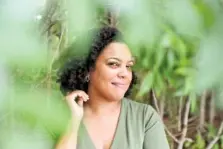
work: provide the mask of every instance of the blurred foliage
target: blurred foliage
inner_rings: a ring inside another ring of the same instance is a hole
[[[21,148],[31,148],[26,146],[31,144],[40,143],[34,139],[27,143],[26,139],[28,134],[35,138],[41,137],[36,135],[36,127],[43,129],[40,134],[47,134],[48,138],[48,143],[38,148],[50,148],[62,133],[68,120],[69,116],[66,106],[62,100],[62,96],[59,92],[58,86],[55,82],[56,78],[56,73],[61,64],[71,57],[76,56],[84,56],[87,51],[88,42],[90,37],[89,33],[92,28],[105,24],[115,26],[121,29],[125,39],[137,60],[137,64],[134,69],[136,70],[140,79],[140,83],[135,87],[135,91],[131,98],[139,101],[146,102],[148,94],[153,88],[159,101],[164,100],[167,107],[165,113],[172,113],[170,110],[178,106],[178,100],[182,97],[190,97],[191,111],[193,113],[199,111],[199,96],[206,90],[213,91],[215,102],[219,109],[223,107],[222,93],[223,79],[223,71],[222,28],[223,22],[222,18],[223,4],[221,0],[212,1],[202,0],[173,0],[169,1],[165,0],[140,0],[136,1],[130,0],[118,0],[111,1],[97,0],[93,1],[87,0],[78,1],[66,0],[19,1],[3,0],[0,3],[0,76],[2,81],[0,81],[0,111],[1,115],[0,120],[0,131],[5,132],[0,135],[0,145],[4,145],[4,149]],[[211,126],[208,130],[207,138],[203,138],[203,135],[199,133],[193,138],[195,143],[184,143],[189,148],[204,148],[207,141],[211,141],[216,133],[216,129]],[[12,136],[16,132],[21,133],[17,128],[24,129],[24,137]],[[14,141],[14,146],[9,146],[10,143],[4,141],[9,138]],[[114,15],[108,15],[110,10]],[[221,148],[216,145],[215,148]]]

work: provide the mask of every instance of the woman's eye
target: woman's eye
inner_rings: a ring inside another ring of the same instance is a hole
[[[134,66],[130,65],[125,67],[127,67],[127,69],[132,70],[132,67]]]
[[[108,63],[109,66],[113,68],[116,68],[120,65],[119,64],[115,62],[112,62]]]

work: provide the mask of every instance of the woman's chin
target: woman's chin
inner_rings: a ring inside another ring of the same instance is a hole
[[[110,100],[115,101],[120,101],[124,96],[124,94],[114,94],[111,96],[109,96],[113,98]]]

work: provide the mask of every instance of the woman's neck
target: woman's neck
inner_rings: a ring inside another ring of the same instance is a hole
[[[84,110],[87,115],[90,114],[96,115],[99,116],[107,116],[118,112],[119,114],[121,107],[121,100],[115,101],[110,101],[106,99],[101,96],[100,96],[93,94],[88,94],[90,98],[89,99],[84,105]]]

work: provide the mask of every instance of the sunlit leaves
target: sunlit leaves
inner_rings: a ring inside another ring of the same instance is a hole
[[[192,146],[192,148],[201,149],[205,148],[205,141],[201,134],[199,133],[195,136],[195,140],[196,144],[195,142]]]
[[[137,96],[142,96],[146,93],[148,93],[148,92],[152,87],[153,83],[154,75],[152,72],[148,72],[148,74],[146,74],[146,75],[142,81],[142,84],[141,85]]]
[[[178,0],[174,0],[166,2],[166,13],[167,13],[166,17],[168,17],[172,25],[173,23],[174,27],[178,33],[191,36],[200,36],[200,30],[201,24],[200,19],[197,13],[193,8],[191,2],[187,0],[183,0],[179,1]]]
[[[65,105],[66,104],[58,90],[56,91],[52,89],[51,94],[50,94],[43,88],[28,88],[29,86],[25,84],[19,84],[19,86],[15,86],[14,90],[12,90],[13,95],[9,96],[8,101],[13,100],[13,110],[15,118],[23,123],[32,128],[36,125],[40,125],[43,129],[45,127],[55,133],[58,133],[63,131],[67,125],[68,119],[68,115],[69,117],[68,111]],[[7,108],[7,104],[6,102],[6,106]]]
[[[7,96],[9,89],[10,84],[9,81],[10,77],[9,79],[9,74],[5,66],[3,65],[4,63],[0,61],[0,79],[1,77],[0,86],[0,109],[4,106],[5,100],[7,97]]]
[[[205,1],[201,0],[196,0],[195,2],[194,0],[194,5],[193,5],[196,10],[197,8],[197,11],[201,17],[202,23],[204,28],[207,29],[208,29],[213,25],[216,18],[215,17],[217,16],[215,16],[212,8],[211,5],[210,6],[207,2],[206,4]]]
[[[171,70],[173,68],[175,60],[175,55],[173,51],[171,50],[170,49],[167,53],[167,62],[168,70]]]
[[[21,149],[28,148],[37,149],[41,148],[42,149],[48,149],[53,147],[53,142],[49,136],[48,137],[47,132],[37,126],[36,127],[36,128],[31,129],[24,125],[17,123],[13,128],[9,129],[3,129],[2,127],[0,128],[1,132],[1,135],[4,135],[4,138],[0,139],[0,147],[6,149],[15,149],[13,148]]]
[[[67,19],[68,31],[69,38],[71,38],[75,35],[82,34],[80,33],[87,30],[85,29],[89,29],[96,26],[95,20],[96,14],[96,5],[94,2],[96,1],[84,0],[79,1],[77,0],[67,0],[64,6],[66,10]]]
[[[38,7],[39,1],[13,1],[11,0],[6,7],[1,7],[0,22],[0,58],[8,64],[3,67],[0,66],[0,75],[3,81],[0,82],[0,98],[3,97],[2,93],[6,89],[14,89],[9,82],[15,85],[18,90],[9,95],[14,97],[7,100],[4,95],[5,101],[13,103],[10,108],[0,99],[1,106],[12,112],[19,122],[25,123],[29,128],[35,126],[37,122],[44,125],[51,132],[60,134],[68,118],[67,109],[59,102],[60,96],[51,89],[55,87],[55,69],[59,69],[56,63],[50,72],[41,67],[47,65],[46,58],[48,53],[51,62],[54,57],[60,56],[59,65],[70,57],[77,56],[82,56],[86,54],[88,44],[87,39],[79,37],[88,31],[97,26],[98,20],[95,19],[98,12],[102,16],[106,11],[102,6],[115,11],[118,15],[118,26],[124,34],[126,41],[133,53],[137,58],[136,70],[140,77],[140,81],[137,95],[142,96],[147,95],[152,88],[158,97],[167,95],[169,100],[174,96],[189,96],[191,103],[191,111],[195,112],[197,107],[197,103],[195,91],[201,92],[207,89],[214,88],[216,93],[216,101],[221,108],[223,104],[222,99],[223,59],[222,40],[223,38],[221,12],[216,2],[199,0],[195,1],[179,0],[166,1],[148,0],[129,1],[125,0],[117,1],[109,1],[102,0],[92,1],[88,0],[76,1],[69,0],[63,1],[51,1],[59,4],[60,9],[52,15],[47,14],[43,16],[53,17],[48,19],[49,23],[47,30],[47,39],[40,35],[38,23],[35,19],[35,13]],[[195,147],[199,148],[204,148],[204,141],[202,137],[198,135],[196,141],[201,144]],[[1,68],[8,67],[12,69],[11,73]],[[45,105],[49,100],[51,104],[49,109]],[[75,44],[66,43],[67,39]],[[31,129],[27,132],[36,132]],[[50,89],[45,87],[51,85]],[[61,51],[54,53],[59,49]],[[26,132],[26,126],[23,130]],[[25,5],[27,9],[23,9]],[[35,139],[35,136],[30,133]]]
[[[196,63],[198,68],[197,77],[197,89],[199,90],[203,90],[207,88],[211,88],[215,85],[219,83],[220,80],[222,80],[223,72],[223,68],[221,64],[223,64],[223,60],[222,57],[223,53],[222,46],[222,33],[219,25],[221,24],[222,26],[222,22],[219,22],[219,23],[212,31],[209,35],[202,40],[199,51],[198,52],[197,59]]]
[[[134,3],[134,7],[131,7],[127,9],[129,11],[122,13],[124,14],[120,15],[120,27],[125,34],[125,39],[126,37],[127,41],[134,45],[139,45],[137,46],[143,45],[147,45],[152,44],[158,35],[160,31],[159,26],[158,28],[159,25],[156,19],[156,15],[154,15],[154,11],[152,9],[153,5],[150,3],[149,2],[151,1],[140,0],[142,1],[135,1]],[[140,24],[140,27],[137,26]],[[138,49],[134,49],[132,50],[136,50]],[[122,10],[119,11],[122,12]]]
[[[21,65],[32,66],[43,66],[46,61],[46,50],[47,48],[44,42],[40,37],[38,29],[38,24],[34,21],[35,14],[39,8],[40,1],[31,1],[33,2],[27,1],[18,0],[15,2],[9,0],[2,4],[1,8],[0,19],[1,24],[0,25],[0,33],[1,31],[0,38],[0,58],[10,63]],[[25,5],[28,9],[22,9]]]

